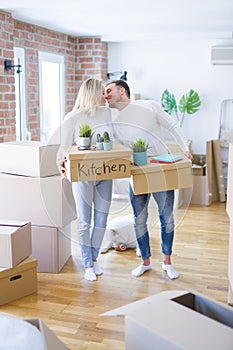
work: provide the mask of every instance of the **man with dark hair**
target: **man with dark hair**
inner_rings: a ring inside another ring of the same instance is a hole
[[[110,107],[117,108],[119,112],[114,122],[115,135],[118,140],[128,146],[139,137],[149,144],[150,148],[148,153],[151,155],[163,154],[168,152],[168,148],[163,137],[163,132],[166,131],[174,138],[188,158],[192,159],[186,142],[179,126],[167,113],[165,113],[160,105],[153,100],[147,108],[144,100],[133,104],[130,100],[130,90],[128,84],[122,80],[116,80],[108,83],[105,88],[106,98]],[[171,262],[172,249],[174,236],[174,217],[173,213],[174,201],[174,190],[134,195],[131,185],[130,187],[130,198],[135,220],[135,228],[138,245],[141,252],[142,263],[131,272],[133,276],[138,277],[151,268],[150,256],[151,256],[148,227],[147,229],[148,209],[148,205],[151,195],[157,204],[161,228],[162,253],[164,254],[164,260],[162,264],[162,268],[171,279],[178,278],[179,274],[174,268]]]

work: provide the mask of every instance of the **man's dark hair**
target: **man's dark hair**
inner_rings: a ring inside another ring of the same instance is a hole
[[[127,97],[130,98],[130,89],[127,83],[123,80],[120,79],[118,80],[111,81],[105,85],[107,86],[111,84],[115,84],[116,86],[123,87],[125,89]]]

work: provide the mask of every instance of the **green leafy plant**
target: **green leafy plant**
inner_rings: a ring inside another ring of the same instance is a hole
[[[190,114],[190,115],[195,113],[198,111],[201,104],[201,101],[199,96],[198,93],[191,89],[190,90],[187,94],[182,95],[182,96],[177,107],[177,104],[176,99],[173,93],[171,93],[166,89],[163,93],[161,97],[161,101],[163,109],[170,115],[175,114],[181,128],[183,126],[184,118],[186,114]],[[180,116],[178,113],[178,109],[181,114]]]
[[[143,152],[147,151],[147,150],[149,147],[148,143],[147,143],[140,138],[139,137],[136,141],[132,142],[131,143],[131,147],[133,151],[133,152],[137,153],[139,152]]]
[[[79,136],[82,137],[91,137],[92,135],[92,129],[88,124],[84,124],[80,126],[79,129]]]
[[[107,143],[111,142],[110,141],[110,137],[108,132],[106,130],[103,135],[103,141]]]

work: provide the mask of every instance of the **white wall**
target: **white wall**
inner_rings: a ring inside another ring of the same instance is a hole
[[[167,88],[171,92],[173,92],[178,102],[181,96],[192,88],[199,93],[201,100],[201,108],[196,114],[186,116],[183,127],[183,131],[187,138],[192,140],[192,149],[193,153],[205,153],[206,141],[212,139],[218,138],[220,122],[220,114],[221,102],[225,99],[233,98],[233,65],[229,66],[214,66],[210,64],[211,45],[233,43],[232,41],[207,39],[159,39],[161,40],[118,43],[109,43],[109,55],[108,59],[109,63],[108,72],[123,70],[127,70],[128,74],[128,82],[132,93],[140,93],[142,98],[152,98],[160,102],[162,92]],[[233,127],[233,117],[232,119],[232,129]]]

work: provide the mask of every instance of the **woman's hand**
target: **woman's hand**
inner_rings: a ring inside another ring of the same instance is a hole
[[[61,175],[66,178],[67,178],[66,171],[65,163],[67,160],[65,157],[63,160],[59,161],[60,171]]]

